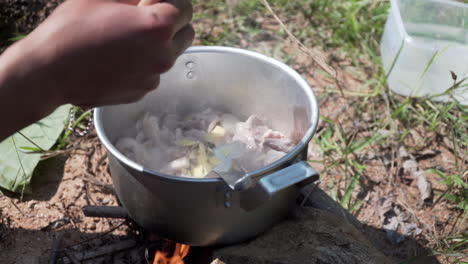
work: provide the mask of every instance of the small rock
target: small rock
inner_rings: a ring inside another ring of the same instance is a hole
[[[215,259],[215,260],[210,263],[212,264],[226,264],[226,263],[218,259]]]
[[[74,184],[74,186],[76,189],[80,189],[84,187],[84,183],[81,181],[77,182]]]
[[[27,204],[28,208],[33,209],[34,209],[35,205],[36,207],[37,202],[33,200],[29,201]]]

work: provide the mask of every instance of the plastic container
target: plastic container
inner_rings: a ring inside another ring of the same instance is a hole
[[[433,96],[434,100],[441,101],[452,100],[447,94],[441,95],[455,84],[450,71],[456,73],[458,82],[468,77],[468,5],[458,1],[440,0],[391,0],[391,9],[387,19],[381,43],[381,53],[383,65],[388,75],[389,88],[396,93],[407,96]],[[464,105],[468,104],[468,79],[460,85],[463,86],[452,91],[453,97]]]

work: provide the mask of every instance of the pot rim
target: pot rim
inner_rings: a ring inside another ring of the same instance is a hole
[[[311,125],[303,137],[291,152],[287,153],[284,157],[266,166],[248,173],[251,176],[263,175],[279,169],[283,165],[293,160],[299,153],[311,140],[317,128],[319,119],[319,109],[317,100],[311,86],[304,80],[300,74],[287,65],[277,60],[253,51],[237,48],[221,46],[196,46],[188,48],[184,54],[209,52],[210,53],[220,53],[237,54],[254,58],[262,61],[275,67],[279,68],[295,79],[298,84],[302,87],[308,98],[311,103],[312,112],[310,117]],[[198,183],[205,182],[215,183],[224,181],[220,178],[204,178],[200,179],[196,178],[181,177],[162,173],[146,168],[132,160],[128,158],[119,151],[117,149],[107,136],[102,125],[102,118],[103,110],[106,106],[95,108],[94,115],[94,123],[98,137],[107,150],[112,155],[127,166],[139,172],[146,172],[151,175],[161,177],[168,180]]]

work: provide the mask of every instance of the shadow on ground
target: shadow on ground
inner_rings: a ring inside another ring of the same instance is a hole
[[[161,239],[156,239],[147,232],[142,231],[136,232],[126,232],[127,235],[117,235],[110,232],[88,233],[75,229],[70,222],[59,229],[30,230],[18,228],[9,228],[6,216],[0,224],[0,255],[3,263],[9,264],[38,263],[48,263],[56,237],[60,234],[62,238],[59,254],[60,263],[70,263],[66,258],[66,254],[78,256],[85,254],[101,253],[110,247],[110,250],[99,257],[88,260],[81,263],[147,263],[147,258],[151,264],[156,250],[162,250],[166,252],[172,252],[171,245]],[[373,246],[386,255],[393,263],[422,264],[435,264],[440,263],[434,256],[430,256],[431,252],[420,245],[423,241],[408,239],[397,245],[391,244],[387,238],[384,230],[365,226],[364,231]],[[284,249],[282,254],[278,252],[278,260],[274,255],[267,258],[262,257],[260,251],[258,258],[247,251],[236,249],[234,254],[219,253],[214,255],[225,255],[226,264],[259,264],[298,264],[302,262],[284,261],[284,257],[280,257],[285,251],[294,256],[297,249]],[[192,248],[185,264],[209,264],[213,259],[213,248]],[[257,239],[234,246],[238,248],[251,248]],[[135,245],[117,251],[118,245],[129,243]],[[292,238],[284,233],[279,235],[279,239],[284,234],[284,241]],[[309,263],[334,264],[342,262],[311,262]],[[262,247],[269,247],[265,243]],[[259,237],[266,236],[269,232]]]
[[[31,200],[44,201],[48,201],[57,193],[59,186],[62,181],[64,173],[64,166],[68,156],[60,156],[52,158],[40,162],[36,168],[32,177],[30,185],[27,189],[30,190],[24,193],[13,193],[0,187],[0,191],[9,197],[14,198],[20,199],[20,197],[23,202],[27,202]]]

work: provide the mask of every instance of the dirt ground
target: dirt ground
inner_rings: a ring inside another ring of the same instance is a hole
[[[33,179],[33,194],[25,194],[22,199],[17,195],[8,193],[0,198],[0,207],[2,211],[2,227],[0,231],[0,242],[2,263],[46,263],[52,252],[53,243],[58,234],[62,234],[62,249],[74,254],[129,239],[139,242],[136,246],[121,253],[111,254],[99,259],[94,259],[88,263],[145,263],[145,250],[149,259],[153,258],[155,249],[162,249],[161,241],[149,242],[147,234],[131,223],[122,220],[85,217],[80,209],[86,205],[119,205],[112,188],[112,180],[109,174],[105,150],[94,133],[84,138],[77,138],[72,151],[67,155],[51,159],[41,164]],[[432,258],[423,257],[430,253],[425,247],[428,243],[421,235],[408,238],[398,244],[392,244],[387,238],[385,233],[381,228],[376,199],[380,196],[388,196],[391,191],[376,186],[366,199],[366,205],[358,215],[358,219],[365,224],[365,233],[378,249],[397,262],[416,256],[420,256],[415,263],[441,263]],[[446,209],[442,204],[430,213],[423,209],[409,212],[416,214],[422,224],[427,223],[428,219],[437,219],[440,226],[446,225],[442,221],[451,222]],[[414,187],[409,186],[406,195],[416,204],[418,200]],[[397,192],[396,201],[402,199]],[[444,228],[454,228],[448,225]]]
[[[102,156],[106,154],[95,136],[90,139],[85,138],[77,140],[77,148],[67,157],[54,158],[45,162],[41,165],[33,179],[33,194],[25,194],[21,203],[18,195],[8,194],[0,198],[4,228],[0,234],[1,253],[2,263],[45,263],[51,252],[51,248],[54,238],[59,234],[63,234],[62,247],[67,248],[79,250],[87,250],[83,247],[96,247],[105,243],[111,243],[117,240],[123,240],[134,233],[124,220],[110,220],[98,218],[88,218],[83,215],[81,207],[85,205],[118,205],[112,189],[110,176],[107,172],[107,162]],[[136,263],[132,256],[126,252],[122,263]],[[104,263],[110,263],[103,259]]]
[[[4,195],[0,196],[0,263],[45,263],[51,254],[53,242],[62,233],[62,248],[72,253],[88,251],[103,245],[108,245],[129,239],[137,241],[137,245],[118,254],[111,254],[99,259],[93,259],[90,263],[147,263],[147,259],[153,259],[154,249],[163,247],[160,241],[148,239],[135,225],[123,220],[112,220],[84,217],[80,207],[87,205],[117,205],[118,201],[113,193],[112,184],[104,149],[93,132],[88,137],[72,139],[73,145],[68,153],[43,162],[33,177],[33,194],[26,194],[22,197],[3,191]],[[395,144],[389,143],[386,149],[369,150],[361,158],[367,167],[360,183],[366,190],[353,195],[363,201],[361,208],[354,213],[360,221],[366,224],[366,235],[388,256],[392,257],[396,263],[418,256],[428,255],[437,238],[456,233],[466,233],[467,225],[455,225],[462,214],[450,209],[450,205],[443,201],[431,206],[421,202],[416,182],[397,172],[401,170],[401,161],[389,165],[384,162],[386,158],[397,152]],[[310,69],[315,67],[309,58],[296,52],[291,65],[307,79],[320,99],[321,116],[344,123],[355,122],[358,129],[360,120],[353,114],[350,105],[356,102],[337,94],[324,97],[319,96],[324,92],[321,87],[331,85],[330,81]],[[0,29],[18,32],[24,32],[32,28],[56,6],[56,1],[8,1],[0,3]],[[450,143],[445,140],[424,143],[425,135],[416,128],[405,144],[413,147],[411,151],[422,170],[437,167],[447,171],[453,170],[454,158]],[[387,201],[394,210],[404,212],[406,218],[404,222],[409,224],[414,223],[422,232],[412,232],[399,243],[392,243],[383,230],[382,211],[382,201]],[[328,189],[330,178],[339,179],[344,176],[336,171],[314,163],[314,167],[321,173],[322,189]],[[428,180],[436,191],[444,192],[445,185],[440,184],[442,179],[434,174],[427,174]],[[310,160],[324,160],[324,155],[315,143],[311,143],[309,156]],[[441,257],[428,259],[421,257],[419,263],[445,263]],[[349,88],[360,82],[342,71]],[[278,26],[272,21],[263,21],[264,28]],[[268,45],[277,40],[265,38],[263,43]],[[219,28],[211,28],[210,35],[223,30]],[[252,44],[242,42],[241,47],[252,48]],[[327,126],[322,123],[319,127],[318,133]],[[0,46],[4,47],[10,43],[2,42]],[[286,52],[294,47],[284,47]],[[20,22],[13,23],[20,17]]]
[[[120,253],[110,254],[104,257],[92,260],[86,263],[146,263],[145,256],[145,250],[149,260],[153,258],[155,249],[162,249],[161,241],[149,239],[147,234],[133,224],[123,220],[113,220],[88,217],[84,216],[81,208],[86,205],[119,205],[112,188],[112,180],[109,174],[105,150],[94,133],[84,138],[77,138],[71,152],[67,155],[54,158],[42,163],[33,179],[33,194],[25,194],[22,199],[17,195],[8,193],[0,198],[0,208],[2,208],[2,229],[0,229],[0,242],[2,263],[46,263],[52,252],[54,240],[60,233],[62,237],[62,248],[71,254],[76,254],[129,239],[137,242],[136,246]],[[407,259],[413,256],[424,256],[429,252],[423,247],[426,242],[415,237],[406,239],[403,243],[395,245],[386,239],[385,231],[380,230],[380,224],[375,205],[370,198],[367,206],[362,209],[358,219],[367,224],[365,228],[366,234],[373,243],[383,252],[397,262]],[[439,263],[433,258],[420,257],[419,263]],[[372,193],[371,197],[376,196],[384,190],[378,190]],[[424,216],[424,212],[416,212]]]

